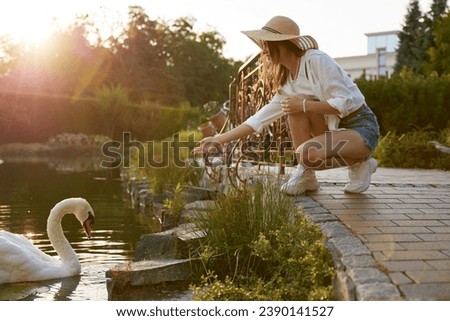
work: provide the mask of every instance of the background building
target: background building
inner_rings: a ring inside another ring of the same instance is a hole
[[[352,79],[360,78],[364,73],[367,80],[375,79],[383,76],[388,78],[392,75],[395,63],[396,63],[396,50],[398,46],[398,31],[385,31],[387,32],[366,33],[367,38],[368,50],[367,55],[335,58],[338,64],[350,75]]]

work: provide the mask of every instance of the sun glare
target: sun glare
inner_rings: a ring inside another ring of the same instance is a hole
[[[53,30],[50,25],[31,21],[19,26],[13,30],[12,36],[17,39],[29,44],[37,44],[43,42],[51,34]]]
[[[55,30],[56,26],[60,26],[67,22],[67,18],[63,16],[53,16],[48,7],[37,2],[33,2],[29,1],[25,6],[22,1],[22,6],[13,3],[1,5],[0,22],[0,35],[8,34],[13,40],[24,42],[30,44],[37,44],[48,38]]]
[[[81,15],[88,14],[94,21],[101,34],[100,35],[105,38],[120,32],[120,23],[126,20],[127,16],[127,1],[121,4],[118,2],[110,3],[107,1],[102,1],[106,4],[93,0],[81,0],[74,2],[67,2],[59,0],[43,0],[39,1],[29,0],[16,0],[12,3],[0,5],[0,36],[7,34],[15,41],[30,44],[39,44],[43,42],[57,30],[63,30],[74,22],[77,15]]]

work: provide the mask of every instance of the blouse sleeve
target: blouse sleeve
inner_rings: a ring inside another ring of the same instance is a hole
[[[276,120],[284,115],[281,106],[281,102],[284,96],[280,94],[276,94],[269,103],[264,106],[246,120],[243,122],[248,125],[254,129],[257,134],[264,128],[269,125]]]
[[[320,55],[315,55],[311,57],[310,62],[314,85],[314,90],[319,90],[325,99],[331,106],[339,111],[339,116],[344,117],[361,107],[365,103],[365,99],[361,92],[353,81],[337,63],[329,56],[325,54]]]

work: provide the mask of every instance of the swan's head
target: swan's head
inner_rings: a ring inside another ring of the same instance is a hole
[[[51,212],[59,212],[63,214],[68,213],[73,213],[83,227],[86,234],[89,239],[91,236],[92,229],[94,222],[94,216],[95,218],[94,212],[91,206],[85,199],[81,198],[69,198],[57,203]]]
[[[79,221],[83,227],[87,237],[91,239],[91,235],[95,217],[94,212],[91,206],[85,199],[81,198],[77,199],[77,204],[74,213],[76,217]]]

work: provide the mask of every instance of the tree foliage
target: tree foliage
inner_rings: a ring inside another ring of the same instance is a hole
[[[241,63],[223,57],[224,38],[213,29],[199,33],[195,31],[195,22],[193,18],[185,17],[169,22],[151,19],[141,6],[129,6],[128,22],[112,23],[110,27],[114,30],[108,38],[103,39],[94,17],[87,14],[77,16],[71,25],[65,28],[56,29],[46,42],[38,45],[15,43],[9,37],[0,35],[0,114],[5,115],[0,120],[1,142],[21,141],[26,142],[44,140],[63,131],[103,134],[119,139],[123,131],[132,133],[133,137],[146,139],[166,137],[191,124],[193,117],[198,117],[199,106],[211,100],[224,101],[228,99],[228,85]]]
[[[445,17],[440,20],[435,29],[433,34],[434,36],[434,46],[430,47],[428,50],[429,61],[425,62],[424,66],[424,70],[426,74],[446,75],[450,74],[450,12]]]
[[[182,85],[180,94],[188,101],[195,105],[199,105],[211,100],[221,100],[228,95],[228,86],[234,73],[237,69],[233,64],[228,61],[221,58],[225,41],[222,36],[212,31],[203,32],[197,35],[193,30],[194,20],[186,17],[175,20],[169,31],[169,45],[171,74],[179,79],[179,83]]]
[[[12,68],[13,70],[15,58],[19,57],[21,52],[19,44],[14,44],[10,36],[6,35],[0,35],[0,75],[7,74]]]
[[[402,29],[399,33],[399,46],[397,52],[397,59],[396,64],[394,67],[394,72],[399,73],[404,68],[410,69],[415,73],[420,73],[422,63],[425,57],[425,53],[423,49],[424,45],[424,37],[422,25],[422,13],[419,7],[419,0],[412,0],[405,17],[405,22]]]
[[[198,34],[194,30],[195,19],[181,17],[171,24],[150,18],[141,6],[129,6],[128,23],[124,25],[120,34],[115,36],[111,35],[106,41],[101,41],[99,31],[93,27],[94,23],[89,15],[78,16],[71,26],[63,30],[57,30],[47,42],[38,46],[14,44],[5,36],[0,39],[0,87],[4,91],[87,97],[93,95],[100,86],[119,86],[126,90],[131,100],[137,102],[152,102],[169,103],[175,106],[187,102],[191,105],[200,105],[211,100],[226,100],[228,96],[228,82],[237,70],[237,63],[223,57],[222,50],[225,42],[220,34],[213,30]]]
[[[402,30],[399,33],[399,46],[397,52],[397,60],[394,69],[395,74],[399,74],[403,71],[411,71],[415,74],[421,74],[430,73],[432,67],[429,63],[433,58],[434,52],[430,52],[430,48],[436,48],[437,44],[436,33],[436,28],[447,13],[447,0],[433,0],[430,10],[427,13],[423,14],[420,9],[418,0],[412,0],[409,5]]]
[[[429,11],[424,17],[424,45],[426,49],[431,47],[436,46],[435,38],[434,33],[436,26],[440,21],[442,17],[446,16],[447,6],[447,0],[433,0]]]

